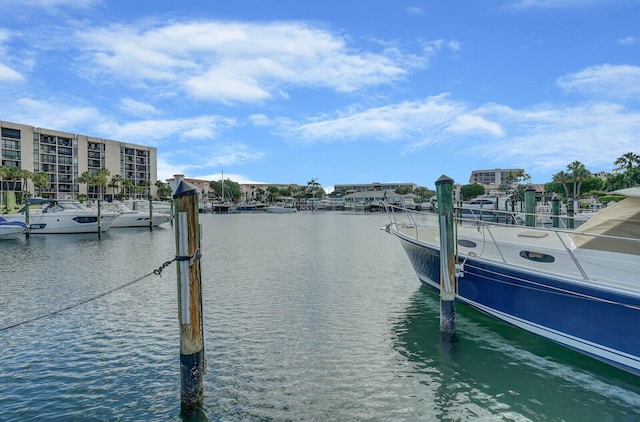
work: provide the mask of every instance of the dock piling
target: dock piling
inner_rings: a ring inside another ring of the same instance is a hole
[[[180,330],[180,367],[181,389],[181,414],[190,415],[202,408],[204,391],[203,381],[205,368],[204,335],[200,254],[200,232],[197,201],[198,189],[183,180],[180,180],[173,196],[176,213],[176,225],[175,223],[177,269],[178,315]]]
[[[454,227],[453,186],[454,180],[444,175],[443,174],[435,183],[436,187],[438,206],[438,212],[440,228],[440,334],[441,340],[455,342],[455,323],[456,263],[455,250]]]

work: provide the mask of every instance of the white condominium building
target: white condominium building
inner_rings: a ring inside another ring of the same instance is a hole
[[[120,188],[107,188],[104,193],[106,199],[115,193],[125,191],[128,195],[145,198],[149,195],[155,195],[157,189],[154,185],[157,179],[157,148],[71,133],[8,122],[0,121],[1,136],[0,151],[1,165],[27,170],[33,173],[42,172],[49,176],[49,186],[41,192],[41,196],[60,199],[74,198],[83,193],[89,198],[99,198],[99,187],[78,183],[79,176],[86,172],[95,175],[101,168],[105,168],[111,173],[108,177],[109,183],[114,176],[120,175]],[[35,194],[33,184],[27,183],[27,192]],[[20,186],[14,190],[23,190]]]

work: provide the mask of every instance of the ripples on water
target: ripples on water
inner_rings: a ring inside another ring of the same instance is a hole
[[[208,372],[205,376],[205,405],[199,420],[221,421],[350,420],[631,421],[640,419],[640,382],[629,375],[492,320],[458,304],[457,313],[458,346],[452,348],[442,347],[438,337],[438,296],[420,286],[398,241],[379,229],[386,221],[385,216],[327,213],[283,215],[203,215],[202,263]],[[179,334],[177,324],[176,273],[174,264],[163,271],[163,277],[152,276],[112,294],[48,318],[0,332],[0,421],[35,420],[179,420]],[[172,228],[153,230],[110,230],[100,241],[91,236],[50,236],[15,242],[0,242],[0,328],[76,303],[149,273],[176,254]]]

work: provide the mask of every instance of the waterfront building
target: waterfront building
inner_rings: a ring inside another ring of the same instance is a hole
[[[411,193],[416,189],[417,185],[414,183],[383,183],[375,182],[368,184],[338,184],[334,185],[334,192],[342,192],[348,194],[356,192],[377,191],[387,191],[392,192],[399,188],[408,188]]]
[[[469,181],[470,184],[478,184],[482,185],[487,193],[494,193],[501,190],[505,191],[515,189],[519,183],[518,177],[513,177],[514,174],[524,174],[524,169],[502,169],[498,168],[491,170],[476,170],[472,171]]]
[[[121,179],[121,188],[128,196],[143,198],[156,194],[157,166],[157,148],[113,140],[8,122],[0,121],[1,136],[0,153],[1,160],[0,165],[14,167],[34,173],[42,172],[48,175],[49,184],[40,194],[44,197],[62,199],[72,199],[84,194],[90,199],[100,199],[100,187],[78,183],[78,179],[85,171],[95,175],[102,167],[110,171],[109,182],[113,176],[119,175]],[[29,182],[24,190],[21,181],[10,184],[2,180],[2,190],[26,191],[31,195],[35,194],[35,187]],[[111,199],[116,188],[106,188],[105,199]]]

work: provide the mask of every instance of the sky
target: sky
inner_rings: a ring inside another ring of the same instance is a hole
[[[640,153],[640,0],[405,0],[383,1],[345,0],[242,0],[212,1],[190,0],[0,0],[0,120],[108,139],[157,147],[159,181],[180,173],[192,178],[219,180],[221,176],[239,183],[305,184],[314,179],[330,192],[334,184],[413,183],[431,189],[442,174],[466,185],[473,170],[522,167],[534,183],[546,183],[573,161],[581,161],[590,172],[613,171],[615,159],[628,152]]]

